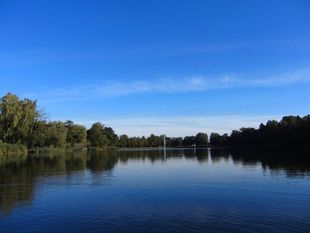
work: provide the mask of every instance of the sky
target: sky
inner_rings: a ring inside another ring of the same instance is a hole
[[[292,0],[242,0],[227,1],[221,0],[152,0],[70,1],[46,0],[34,1],[0,0],[0,96],[10,92],[24,98],[37,99],[39,107],[45,111],[48,120],[70,120],[90,127],[92,123],[99,121],[114,128],[116,133],[134,136],[148,135],[152,133],[173,136],[193,135],[199,132],[216,132],[223,133],[246,126],[258,127],[260,123],[272,119],[280,120],[283,115],[306,115],[310,113],[310,1]]]

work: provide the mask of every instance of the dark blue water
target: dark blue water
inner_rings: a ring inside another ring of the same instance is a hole
[[[306,152],[286,151],[266,150],[236,150],[232,151],[218,150],[169,150],[165,153],[161,151],[125,151],[119,152],[107,151],[99,153],[59,153],[23,158],[0,159],[0,232],[150,232],[265,232],[281,233],[290,232],[310,232],[310,154]]]

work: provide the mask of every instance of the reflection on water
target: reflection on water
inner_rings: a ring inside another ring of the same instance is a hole
[[[235,163],[240,163],[245,166],[255,166],[261,163],[262,169],[268,169],[274,174],[280,172],[284,172],[288,177],[301,176],[309,176],[310,168],[310,152],[309,148],[290,148],[268,147],[262,147],[260,148],[249,148],[237,149],[237,148],[226,150],[221,149],[217,150],[216,149],[212,150],[212,159],[215,160],[227,159],[231,158]]]
[[[9,159],[1,158],[0,163],[0,227],[1,225],[1,216],[7,216],[14,215],[14,209],[20,206],[31,205],[33,200],[36,195],[36,189],[44,184],[44,179],[51,177],[61,177],[78,176],[78,174],[92,174],[102,179],[107,179],[103,174],[110,174],[118,166],[119,177],[125,179],[126,174],[122,175],[121,171],[132,172],[128,167],[130,163],[133,168],[141,169],[141,163],[153,165],[158,164],[158,171],[160,171],[161,164],[169,160],[173,169],[174,161],[182,160],[186,169],[186,163],[190,163],[190,168],[195,169],[195,166],[207,165],[218,169],[225,169],[229,172],[229,167],[234,166],[240,166],[246,169],[253,167],[260,169],[261,173],[265,171],[270,171],[271,176],[278,175],[287,179],[308,179],[310,172],[310,155],[309,150],[286,149],[282,150],[278,148],[258,148],[254,149],[189,149],[168,149],[167,151],[159,150],[104,151],[96,152],[59,152],[55,154],[51,153],[38,156],[32,156]],[[175,177],[171,185],[175,185],[176,181],[181,182],[178,179],[186,181],[185,172],[182,174],[177,174],[180,178]],[[162,179],[156,172],[151,176],[151,180]],[[217,168],[216,164],[221,164],[224,166]],[[119,192],[126,192],[119,187]],[[193,162],[197,164],[193,166]]]
[[[2,159],[0,165],[0,211],[7,213],[17,204],[14,202],[24,202],[31,201],[34,194],[35,182],[35,178],[39,177],[67,175],[74,172],[83,171],[87,169],[93,172],[101,172],[113,169],[118,159],[113,152],[108,155],[107,151],[93,152],[67,152],[63,151],[61,152],[57,152],[56,154],[52,152],[38,156],[33,156],[10,159]]]

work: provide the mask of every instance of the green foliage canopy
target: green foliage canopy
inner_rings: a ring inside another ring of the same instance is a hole
[[[103,124],[99,122],[95,122],[87,132],[87,137],[92,147],[98,147],[100,148],[108,145],[108,140],[105,134],[104,129],[105,128]]]

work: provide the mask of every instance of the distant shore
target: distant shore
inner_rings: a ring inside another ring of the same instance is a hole
[[[199,132],[195,135],[182,137],[169,137],[165,135],[154,135],[135,137],[129,137],[125,134],[121,135],[117,135],[113,129],[104,125],[100,122],[96,122],[88,129],[82,125],[76,124],[72,121],[68,120],[64,122],[60,121],[47,121],[43,116],[42,112],[37,109],[37,100],[21,99],[14,94],[8,93],[0,99],[0,156],[8,156],[16,154],[39,153],[43,151],[66,149],[74,150],[89,149],[103,150],[108,147],[123,148],[152,148],[152,150],[165,146],[168,148],[212,148],[250,146],[289,145],[310,145],[310,114],[303,117],[297,116],[284,116],[281,121],[269,120],[266,124],[262,123],[256,128],[242,128],[238,130],[234,130],[229,134],[220,134],[213,132],[209,135],[204,132]]]

